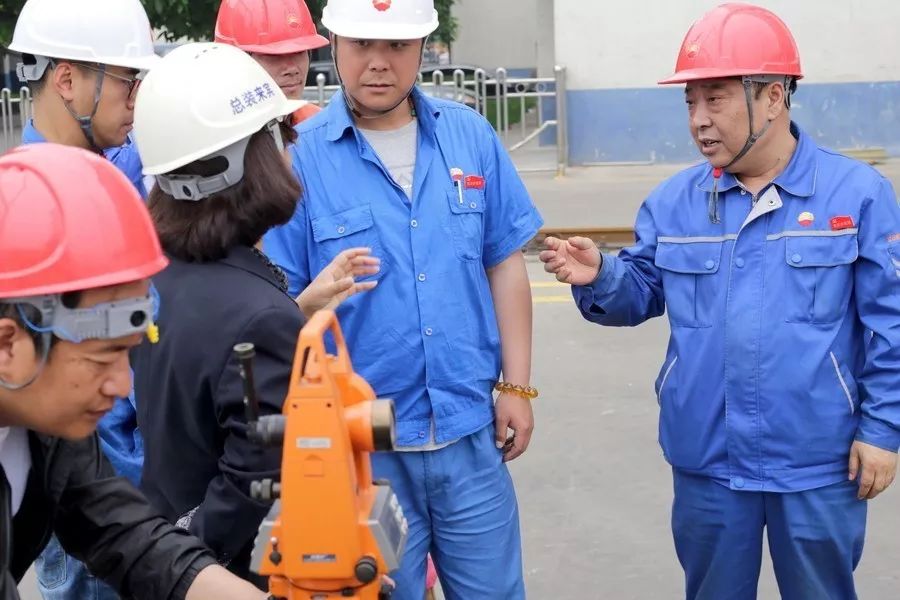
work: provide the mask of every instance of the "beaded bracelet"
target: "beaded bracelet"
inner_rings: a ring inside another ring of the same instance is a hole
[[[523,386],[514,384],[507,382],[498,382],[495,386],[495,390],[496,390],[502,393],[510,393],[531,400],[537,398],[539,394],[537,388],[530,386]]]

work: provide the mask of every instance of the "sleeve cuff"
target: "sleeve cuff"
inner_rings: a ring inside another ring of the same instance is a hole
[[[590,286],[596,295],[603,295],[609,292],[614,280],[615,263],[619,258],[608,254],[602,254],[602,260],[600,269],[597,276]]]
[[[197,558],[183,574],[173,590],[171,600],[183,600],[186,596],[188,591],[199,573],[204,569],[209,566],[217,564],[212,555],[207,553]]]
[[[614,279],[614,271],[615,267],[614,262],[617,258],[608,254],[602,254],[602,260],[600,269],[597,276],[593,282],[587,285],[581,286],[572,286],[572,293],[577,305],[585,312],[591,313],[596,312],[592,307],[599,306],[596,302],[595,299],[607,293]]]
[[[489,248],[485,248],[483,259],[483,264],[486,269],[490,269],[498,265],[512,255],[512,253],[521,249],[535,236],[540,228],[543,224],[543,220],[537,212],[533,211],[530,217],[524,225],[518,227],[497,244]]]
[[[864,415],[861,420],[858,427],[855,439],[861,442],[872,445],[891,452],[897,452],[900,447],[900,430],[879,420]]]

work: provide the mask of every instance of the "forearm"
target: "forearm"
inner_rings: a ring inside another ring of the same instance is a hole
[[[213,598],[220,600],[265,600],[269,595],[261,591],[250,583],[237,577],[218,565],[210,565],[199,572],[185,596],[185,600],[207,600]]]
[[[90,570],[126,596],[140,599],[161,598],[182,598],[197,572],[214,561],[213,557],[199,541],[171,525],[151,507],[144,496],[125,479],[113,476],[111,468],[100,452],[97,437],[72,442],[60,441],[56,452],[66,457],[65,468],[69,476],[54,518],[54,529],[64,549],[87,565]]]
[[[531,373],[532,321],[532,300],[530,286],[523,256],[519,251],[515,253],[495,267],[487,271],[500,335],[503,379],[511,383],[524,386],[529,384]]]

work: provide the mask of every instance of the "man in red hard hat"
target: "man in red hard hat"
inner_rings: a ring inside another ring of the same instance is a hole
[[[263,600],[265,594],[221,568],[200,541],[167,522],[126,478],[116,477],[100,449],[96,424],[113,406],[116,397],[127,396],[131,386],[128,352],[152,327],[157,304],[149,280],[168,264],[145,206],[127,178],[107,160],[85,150],[48,143],[17,148],[0,158],[0,327],[0,533],[0,599],[17,600],[17,584],[54,532],[65,549],[124,597],[148,600],[169,599]]]
[[[637,243],[616,256],[602,256],[586,238],[550,239],[541,257],[547,270],[569,284],[584,318],[602,325],[632,326],[668,311],[672,337],[655,387],[660,408],[660,442],[674,475],[673,531],[677,553],[686,575],[687,599],[755,599],[765,530],[781,595],[789,599],[856,598],[853,573],[862,555],[868,502],[890,486],[896,473],[900,431],[900,212],[891,184],[873,168],[820,147],[790,119],[790,98],[802,74],[797,46],[787,26],[769,10],[746,4],[725,4],[704,15],[685,36],[673,75],[660,83],[684,85],[691,134],[707,163],[687,169],[660,185],[642,205],[635,226]]]
[[[235,46],[250,54],[275,80],[289,99],[301,100],[310,64],[310,51],[327,46],[329,42],[326,38],[318,34],[309,10],[303,0],[223,0],[219,9],[215,30],[215,41]],[[292,121],[296,124],[318,113],[321,109],[313,104],[306,104],[294,113]]]

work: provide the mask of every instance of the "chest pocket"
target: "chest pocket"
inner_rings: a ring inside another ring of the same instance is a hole
[[[464,260],[478,260],[482,257],[483,241],[485,200],[484,191],[477,189],[464,189],[461,202],[458,189],[454,188],[447,196],[450,211],[447,220],[447,228],[452,239],[457,256]]]
[[[682,243],[658,242],[654,264],[662,270],[663,289],[670,322],[674,326],[698,328],[711,326],[714,320],[716,299],[718,296],[715,284],[716,275],[719,270],[722,252],[722,242],[700,242]]]
[[[357,247],[367,247],[371,249],[371,255],[381,259],[380,270],[376,274],[355,278],[359,281],[367,281],[378,280],[385,273],[388,263],[374,220],[370,205],[362,205],[330,215],[313,218],[311,222],[313,237],[320,249],[319,256],[318,272],[322,271],[339,253],[347,249]]]
[[[786,293],[784,299],[787,313],[786,318],[787,322],[810,323],[831,323],[840,319],[846,314],[853,287],[852,282],[853,270],[852,265],[858,257],[858,243],[856,235],[847,234],[838,236],[806,236],[785,238],[785,261],[788,266],[786,276]]]

